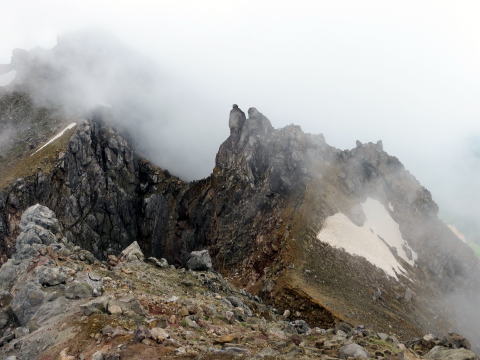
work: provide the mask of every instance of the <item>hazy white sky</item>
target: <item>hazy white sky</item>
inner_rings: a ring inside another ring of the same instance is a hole
[[[171,114],[185,129],[185,137],[174,141],[202,149],[198,163],[212,163],[216,150],[227,134],[227,117],[232,103],[237,103],[245,109],[253,105],[268,116],[276,128],[292,122],[301,125],[306,132],[324,133],[329,144],[344,148],[352,147],[356,139],[367,142],[383,139],[385,149],[396,156],[430,189],[443,208],[458,209],[480,214],[479,163],[469,153],[472,142],[480,139],[480,21],[480,1],[409,0],[397,1],[382,0],[250,1],[206,0],[202,1],[92,0],[75,1],[63,0],[1,0],[0,31],[0,62],[9,62],[11,49],[54,45],[58,34],[68,31],[96,27],[107,30],[152,59],[172,84],[172,93],[183,102],[177,114]],[[209,168],[203,164],[197,175],[208,175]],[[198,129],[201,123],[210,124],[204,129]]]

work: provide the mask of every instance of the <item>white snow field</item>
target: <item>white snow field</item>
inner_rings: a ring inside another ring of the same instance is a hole
[[[31,156],[38,152],[61,137],[62,137],[67,130],[74,128],[77,124],[74,122],[72,123],[71,123],[64,129],[53,137],[46,143],[36,150]]]
[[[406,270],[395,257],[390,248],[395,248],[398,256],[413,266],[417,256],[402,236],[398,223],[396,223],[382,203],[369,197],[362,205],[366,218],[365,223],[361,226],[357,225],[341,212],[327,218],[323,227],[316,237],[321,241],[327,243],[333,247],[340,248],[353,255],[361,256],[379,268],[383,270],[390,276],[398,279],[397,275],[403,273],[406,277]]]

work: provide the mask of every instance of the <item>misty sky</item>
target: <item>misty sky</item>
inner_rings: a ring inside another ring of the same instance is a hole
[[[153,62],[169,95],[157,100],[166,103],[162,116],[168,120],[172,153],[191,154],[189,158],[175,158],[186,177],[201,177],[209,174],[219,145],[228,134],[227,117],[232,104],[237,103],[245,110],[250,106],[258,107],[277,128],[294,122],[308,132],[324,134],[330,144],[343,148],[353,147],[356,139],[363,141],[383,140],[385,149],[398,157],[419,180],[430,189],[444,211],[468,216],[475,220],[480,217],[480,162],[475,156],[480,150],[480,29],[478,1],[392,1],[384,0],[250,1],[206,0],[202,1],[90,0],[77,1],[59,0],[15,0],[1,3],[0,34],[0,63],[8,63],[12,48],[53,47],[59,34],[89,28],[107,30]]]

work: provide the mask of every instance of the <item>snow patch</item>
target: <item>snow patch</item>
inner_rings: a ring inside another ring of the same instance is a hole
[[[43,145],[38,149],[30,156],[32,156],[44,148],[58,139],[63,136],[66,131],[73,128],[77,125],[74,121],[73,123],[71,123],[64,129],[59,133],[53,137],[46,143]]]
[[[358,226],[342,213],[338,213],[327,218],[323,227],[316,237],[321,241],[327,243],[333,247],[340,248],[353,255],[361,256],[371,263],[385,271],[390,276],[398,280],[397,274],[406,274],[406,270],[395,257],[394,253],[412,266],[414,266],[417,255],[403,238],[398,225],[391,216],[383,204],[373,198],[369,198],[361,205],[367,219],[362,226]]]
[[[0,86],[6,86],[10,84],[15,78],[16,76],[16,71],[14,70],[12,70],[8,72],[0,75]]]

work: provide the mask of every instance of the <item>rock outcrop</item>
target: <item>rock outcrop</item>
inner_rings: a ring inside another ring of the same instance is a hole
[[[63,148],[55,149],[55,144],[49,145],[35,156],[50,156],[50,151],[55,151],[55,155],[48,159],[48,166],[39,161],[39,170],[17,180],[3,188],[0,194],[0,241],[5,254],[10,255],[13,249],[14,227],[20,213],[32,203],[41,202],[60,214],[66,237],[101,258],[105,258],[109,254],[118,253],[132,242],[138,239],[146,251],[154,254],[159,253],[151,251],[154,244],[141,239],[152,239],[151,231],[161,231],[157,227],[169,221],[170,204],[184,185],[184,183],[136,156],[128,141],[117,131],[107,125],[108,115],[99,110],[89,121],[84,121],[77,126],[73,134],[66,134],[67,140]],[[17,163],[28,165],[32,154],[27,152]],[[42,165],[49,170],[44,171]]]
[[[27,209],[21,217],[20,232],[17,237],[15,251],[12,257],[0,267],[0,287],[4,300],[1,305],[1,312],[9,315],[3,318],[2,328],[3,338],[12,336],[19,337],[28,334],[40,323],[47,324],[53,319],[67,312],[70,305],[66,299],[79,297],[69,297],[70,288],[78,284],[84,287],[89,286],[82,278],[83,274],[74,268],[58,266],[57,262],[59,258],[72,255],[78,249],[63,236],[60,224],[52,211],[46,207],[37,204]],[[97,291],[101,292],[102,284],[96,284]],[[89,297],[94,296],[91,291]],[[52,344],[53,339],[49,339]]]
[[[199,251],[192,251],[188,260],[186,264],[186,267],[191,270],[198,271],[205,271],[212,270],[212,261],[209,254],[208,250],[203,250]]]

